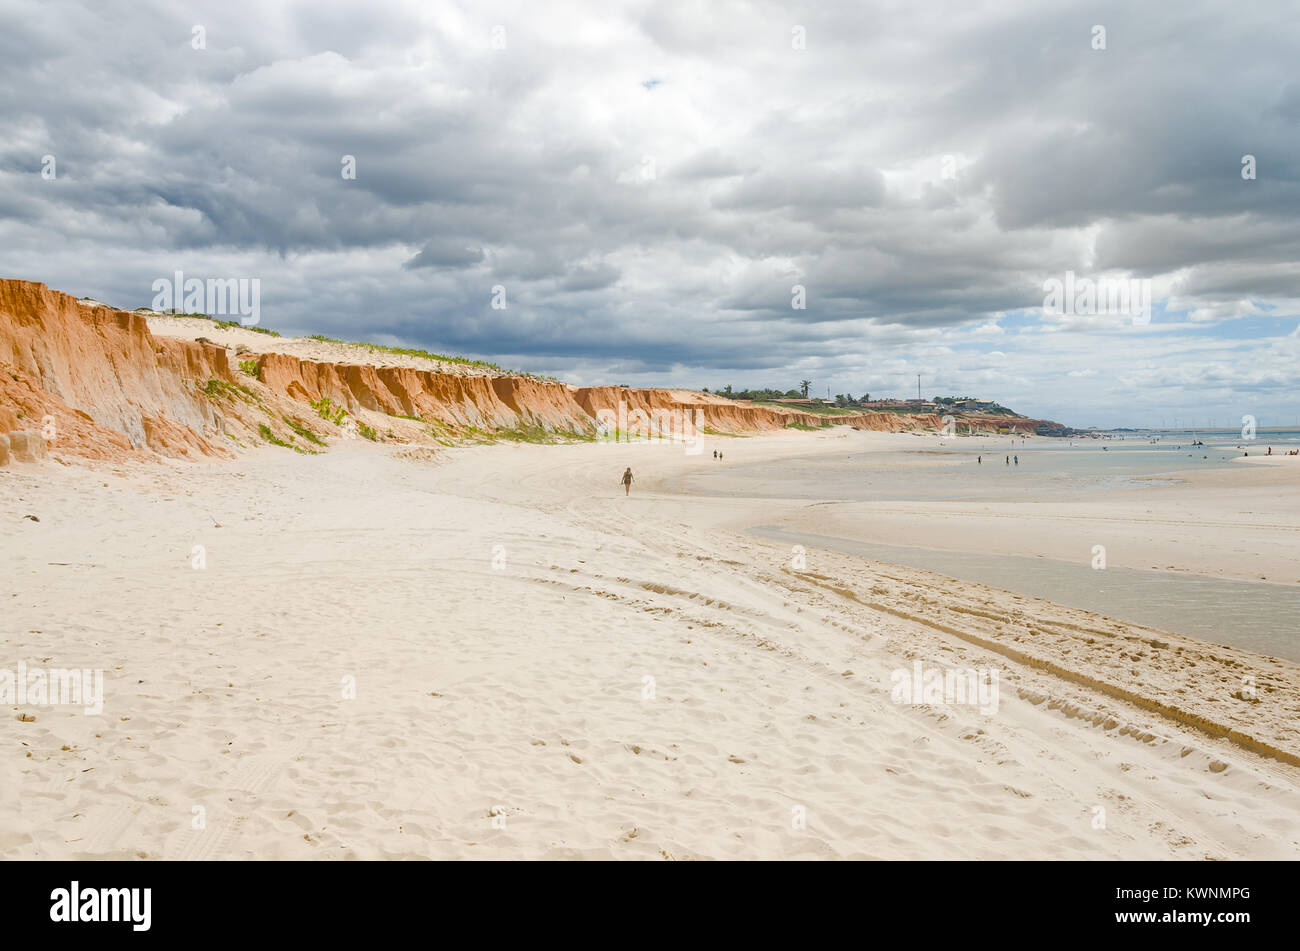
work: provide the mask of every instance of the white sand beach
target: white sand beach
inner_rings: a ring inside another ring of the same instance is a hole
[[[1300,854],[1300,666],[952,579],[810,548],[796,564],[790,547],[746,534],[744,526],[793,519],[825,530],[810,502],[679,494],[670,488],[723,447],[727,464],[918,443],[919,437],[839,430],[711,441],[697,457],[665,445],[493,446],[405,456],[400,446],[347,441],[316,457],[265,447],[228,462],[14,466],[0,471],[5,665],[104,669],[104,711],[6,705],[0,768],[0,858],[619,858],[1284,859]],[[1190,571],[1295,572],[1296,533],[1207,509],[1234,496],[1215,484],[1264,472],[1258,493],[1293,471],[1282,465],[1204,474],[1205,483],[1161,489],[1150,518],[1130,498],[1099,498],[1054,514],[1122,522],[1132,562]],[[920,544],[1051,551],[1052,521],[1027,519],[991,540],[988,521],[1008,513],[952,505],[935,512],[859,505],[857,519]],[[965,703],[895,703],[892,674],[926,668],[999,672],[996,711]],[[1152,528],[1181,509],[1197,512],[1166,533]],[[1263,534],[1259,564],[1235,553]],[[616,480],[629,464],[637,477],[629,498]]]

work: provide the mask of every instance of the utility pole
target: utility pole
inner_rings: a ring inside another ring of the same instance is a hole
[[[917,393],[918,391],[918,401],[922,400],[921,399],[921,376],[918,372],[917,376],[918,388]]]

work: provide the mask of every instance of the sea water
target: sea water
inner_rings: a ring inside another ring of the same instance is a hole
[[[916,449],[855,451],[849,436],[843,453],[744,464],[743,444],[726,445],[727,465],[706,468],[683,478],[681,488],[693,494],[817,500],[916,502],[930,500],[997,501],[1047,500],[1102,490],[1140,490],[1151,485],[1181,481],[1180,473],[1191,469],[1233,467],[1242,455],[1280,454],[1300,446],[1300,432],[1260,431],[1254,440],[1242,440],[1239,434],[1117,434],[1111,439],[1014,440],[1008,437],[916,437]],[[754,526],[755,535],[934,572],[1257,653],[1300,661],[1300,586],[1220,579],[1115,567],[1096,572],[1090,565],[1040,558],[947,551],[890,545],[800,532],[773,526]]]
[[[1300,662],[1300,587],[1184,575],[1111,566],[1101,572],[1086,565],[1048,559],[937,550],[887,545],[793,531],[774,526],[758,526],[751,530],[756,535],[809,548],[821,548],[876,561],[934,572],[962,580],[999,588],[1139,624],[1253,652]]]
[[[1161,481],[1177,481],[1179,470],[1229,467],[1243,454],[1264,455],[1270,446],[1277,455],[1300,446],[1300,433],[1260,433],[1252,441],[1190,434],[1166,435],[1155,443],[1133,433],[1111,439],[1013,440],[1007,437],[955,437],[936,440],[933,435],[917,436],[915,449],[855,451],[849,436],[845,453],[784,459],[745,464],[743,444],[725,444],[726,469],[706,468],[683,478],[681,485],[690,494],[728,496],[736,492],[736,481],[744,480],[744,493],[752,497],[854,501],[925,501],[929,500],[1022,501],[1107,489],[1140,488]]]

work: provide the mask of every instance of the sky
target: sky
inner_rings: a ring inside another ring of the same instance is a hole
[[[473,356],[582,384],[790,389],[809,378],[813,395],[915,396],[973,395],[1072,426],[1236,426],[1249,414],[1263,427],[1300,422],[1300,20],[1294,2],[739,2],[244,2],[6,2],[0,6],[0,277],[23,278],[132,310],[155,301],[154,282],[173,276],[260,281],[262,327]],[[1134,291],[1127,307],[1108,295],[1123,282]],[[1072,288],[1067,308],[1051,282]]]

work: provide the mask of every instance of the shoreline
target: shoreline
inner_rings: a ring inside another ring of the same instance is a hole
[[[1237,466],[1163,470],[1160,475],[1131,475],[1134,485],[1042,490],[1016,483],[1015,494],[970,497],[848,498],[832,494],[782,495],[779,488],[749,498],[768,507],[762,521],[728,525],[740,532],[762,523],[857,542],[940,552],[1044,558],[1067,564],[1089,564],[1097,543],[1104,543],[1108,566],[1186,576],[1268,583],[1283,588],[1300,584],[1300,533],[1280,516],[1300,487],[1300,460],[1269,457],[1257,468],[1254,455]],[[852,441],[845,449],[881,452],[885,461],[877,472],[897,479],[918,470],[960,469],[979,449],[929,454],[888,434],[841,434]],[[687,475],[683,484],[662,486],[667,493],[700,494],[719,499],[744,494],[750,480],[713,473],[703,479]],[[807,486],[817,470],[797,474]],[[963,482],[964,492],[976,491]]]
[[[800,544],[905,569],[924,571],[967,583],[1042,600],[1107,618],[1180,635],[1203,642],[1300,663],[1300,640],[1285,637],[1295,630],[1266,635],[1249,632],[1254,628],[1282,623],[1300,598],[1288,584],[1183,574],[1175,571],[1112,567],[1103,580],[1089,577],[1093,570],[1084,565],[1036,556],[1009,556],[948,549],[906,548],[791,531],[779,526],[751,526],[749,534],[775,541]],[[1246,628],[1247,636],[1221,634],[1236,625]]]

